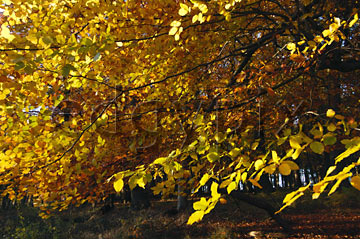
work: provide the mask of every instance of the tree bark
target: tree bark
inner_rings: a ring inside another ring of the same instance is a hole
[[[275,220],[285,231],[289,232],[292,230],[291,227],[291,223],[282,218],[280,215],[275,213],[277,210],[270,204],[264,200],[255,197],[238,191],[234,191],[229,195],[232,197],[236,200],[239,200],[247,203],[258,208],[265,210],[273,220]]]

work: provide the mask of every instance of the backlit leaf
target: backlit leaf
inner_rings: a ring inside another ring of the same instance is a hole
[[[235,181],[234,181],[230,183],[227,188],[227,193],[230,194],[233,190],[237,189],[237,185]]]
[[[123,189],[124,183],[122,178],[119,178],[115,180],[114,184],[114,188],[116,192],[119,192]]]
[[[206,210],[207,206],[208,208],[209,202],[207,202],[206,198],[202,197],[200,200],[194,203],[193,202],[193,206],[194,210],[200,211],[199,210],[203,211]]]
[[[354,176],[351,178],[351,185],[356,188],[356,189],[360,191],[360,176],[358,175]]]
[[[326,116],[330,118],[334,117],[335,115],[335,111],[331,109],[328,109],[326,113]]]
[[[290,175],[291,171],[291,169],[289,165],[290,164],[284,163],[282,163],[279,167],[279,171],[281,174],[285,176]]]
[[[192,213],[187,222],[188,225],[191,225],[196,222],[201,221],[205,213],[204,211],[194,211],[196,212]]]

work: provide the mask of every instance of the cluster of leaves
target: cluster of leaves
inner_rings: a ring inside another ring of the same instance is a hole
[[[32,1],[0,0],[3,9],[0,42],[0,129],[0,139],[4,142],[0,147],[0,185],[5,189],[1,192],[14,200],[30,195],[41,209],[65,209],[70,205],[103,200],[114,188],[119,193],[127,182],[132,190],[135,186],[144,187],[154,181],[153,193],[165,197],[175,193],[176,185],[189,189],[193,195],[203,186],[211,182],[211,197],[202,199],[194,204],[195,213],[189,219],[190,224],[199,220],[222,200],[220,191],[225,189],[229,195],[241,183],[249,182],[261,189],[259,181],[262,175],[278,173],[288,175],[302,166],[297,162],[303,152],[322,154],[345,147],[323,179],[311,187],[315,199],[331,182],[336,181],[329,193],[333,193],[342,181],[350,177],[352,185],[359,189],[359,176],[354,175],[359,162],[355,160],[345,167],[338,167],[341,161],[359,151],[358,128],[358,90],[356,72],[360,67],[356,40],[359,36],[358,9],[350,0],[345,7],[337,1],[240,0],[202,1],[137,1],[62,0]],[[310,188],[309,184],[284,198],[284,206],[288,206]]]

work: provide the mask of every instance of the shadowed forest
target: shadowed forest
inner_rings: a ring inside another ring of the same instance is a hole
[[[360,29],[358,0],[49,0],[0,0],[0,238],[175,238],[360,238],[360,203]]]

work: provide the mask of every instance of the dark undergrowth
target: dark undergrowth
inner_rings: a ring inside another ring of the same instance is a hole
[[[209,214],[205,216],[202,222],[190,226],[186,224],[188,218],[192,211],[191,207],[181,213],[174,215],[168,212],[175,207],[176,201],[153,201],[151,208],[137,211],[131,210],[128,204],[116,204],[113,209],[104,214],[99,207],[84,206],[57,213],[45,220],[38,216],[39,212],[36,208],[21,206],[6,210],[0,210],[0,238],[39,239],[84,238],[88,239],[137,238],[168,238],[172,239],[181,238],[293,238],[360,238],[360,192],[350,188],[343,188],[341,192],[337,192],[331,197],[323,196],[317,200],[312,200],[310,195],[306,195],[292,206],[280,213],[284,218],[292,222],[293,230],[292,234],[285,234],[279,226],[263,211],[247,204],[229,199],[227,204],[219,205]],[[268,200],[274,207],[279,208],[286,193],[280,191],[270,194],[259,193],[255,196]]]

